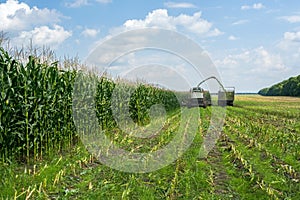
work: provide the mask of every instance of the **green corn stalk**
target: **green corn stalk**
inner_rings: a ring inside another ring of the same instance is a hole
[[[72,117],[72,97],[74,82],[77,75],[77,71],[70,69],[70,66],[64,67],[68,70],[63,70],[59,68],[59,63],[55,62],[51,64],[46,60],[42,61],[36,56],[30,56],[27,63],[23,64],[17,60],[10,57],[1,47],[0,52],[0,117],[0,154],[3,161],[11,159],[15,159],[28,162],[41,158],[45,155],[60,151],[64,148],[69,148],[79,139],[76,130]],[[96,106],[96,115],[102,129],[110,131],[116,129],[117,125],[111,109],[112,101],[111,97],[113,92],[116,88],[126,92],[130,92],[134,91],[131,96],[124,100],[122,96],[117,97],[117,109],[121,109],[125,106],[129,106],[130,116],[138,125],[147,125],[150,121],[149,110],[152,105],[159,104],[163,104],[168,113],[178,109],[179,105],[172,91],[163,90],[143,83],[137,84],[122,80],[115,82],[104,76],[97,78],[97,90],[95,98]],[[91,73],[88,73],[82,78],[88,80],[96,76]],[[89,90],[89,85],[87,84],[82,86]],[[24,51],[20,51],[19,55],[24,56]],[[66,65],[71,65],[73,62],[65,62]]]

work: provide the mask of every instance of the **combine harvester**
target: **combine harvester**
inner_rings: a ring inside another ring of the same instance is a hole
[[[221,106],[225,106],[230,105],[228,106],[233,106],[234,99],[235,95],[235,88],[233,87],[227,87],[225,88],[222,84],[216,77],[212,76],[208,78],[207,78],[202,81],[195,87],[191,88],[190,93],[190,97],[185,105],[189,108],[194,107],[201,107],[205,108],[208,106],[212,105],[212,101],[211,96],[209,92],[200,87],[203,83],[211,79],[215,79],[220,85],[221,87],[219,91],[218,92],[218,105]]]

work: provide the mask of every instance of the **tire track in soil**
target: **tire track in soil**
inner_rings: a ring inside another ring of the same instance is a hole
[[[226,146],[225,141],[221,140],[221,137],[220,139],[208,155],[207,160],[208,163],[211,167],[211,169],[213,173],[213,184],[214,192],[215,194],[223,199],[240,199],[238,194],[231,189],[230,186],[230,178],[226,171],[226,167],[223,165],[222,158],[222,154],[220,150],[221,148]]]

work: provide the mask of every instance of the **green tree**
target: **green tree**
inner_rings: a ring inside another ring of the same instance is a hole
[[[272,86],[268,88],[264,88],[259,91],[258,94],[268,96],[300,96],[300,75],[296,77],[292,77],[287,80],[285,80]]]

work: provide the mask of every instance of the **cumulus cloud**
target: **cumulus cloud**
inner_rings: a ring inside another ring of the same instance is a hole
[[[220,67],[226,69],[226,68],[230,68],[243,69],[243,70],[248,69],[248,72],[255,73],[260,72],[264,72],[283,71],[287,69],[280,55],[278,54],[272,53],[265,49],[265,48],[261,46],[259,47],[254,49],[242,51],[244,52],[237,54],[231,54],[220,60],[216,60],[216,64]]]
[[[251,10],[249,9],[259,10],[265,8],[265,6],[261,3],[255,3],[252,5],[245,5],[241,6],[241,10]]]
[[[99,32],[99,30],[86,28],[81,34],[86,37],[96,37]]]
[[[26,3],[20,2],[20,3],[16,0],[8,0],[4,3],[0,3],[0,20],[1,18],[0,24],[1,30],[9,32],[14,31],[18,31],[31,28],[37,25],[56,23],[59,22],[62,15],[55,10],[50,10],[46,8],[42,9],[35,7],[30,8]]]
[[[197,53],[198,49],[198,45],[189,40],[193,44],[189,44],[180,37],[176,36],[176,32],[162,31],[151,29],[152,31],[142,28],[159,28],[177,31],[185,33],[191,37],[203,38],[207,37],[216,36],[223,34],[220,30],[213,26],[213,24],[202,17],[201,12],[196,12],[190,15],[184,14],[174,15],[170,15],[166,9],[158,9],[150,12],[144,17],[140,19],[131,19],[124,22],[122,26],[112,29],[109,36],[95,43],[95,47],[91,53],[87,62],[88,63],[95,66],[105,66],[113,60],[120,57],[126,52],[136,50],[131,56],[128,63],[121,58],[121,62],[115,63],[111,63],[113,67],[111,73],[113,76],[123,74],[119,71],[123,67],[125,74],[130,71],[132,67],[141,66],[141,64],[157,63],[172,67],[176,71],[180,71],[184,77],[185,75],[181,70],[183,66],[176,68],[177,64],[173,56],[169,57],[165,56],[164,51],[158,51],[158,55],[149,54],[141,47],[154,47],[158,49],[166,49],[171,48],[173,52],[184,57],[189,60],[195,60],[200,63],[202,63],[196,66],[204,66],[203,62],[203,57],[208,56],[203,52]],[[199,78],[195,70],[192,66],[189,66],[187,71],[189,71],[187,79],[193,82],[198,82]],[[210,64],[205,61],[205,66],[201,72],[203,76],[214,73],[211,71]],[[106,39],[112,38],[114,35],[118,35],[120,32],[124,32],[122,38],[116,37],[112,40],[106,40],[110,43],[102,43]],[[144,52],[140,56],[139,61],[142,61],[143,63],[138,62],[136,55],[140,51]],[[97,49],[98,44],[101,44],[101,48]],[[132,32],[125,32],[131,30],[137,30]],[[182,63],[182,58],[180,57],[180,63]],[[142,80],[147,80],[145,76]],[[162,75],[166,77],[168,75],[164,74]]]
[[[58,45],[68,38],[72,35],[72,32],[64,30],[64,28],[58,25],[54,25],[52,29],[47,26],[43,26],[37,27],[30,31],[22,31],[17,37],[13,39],[13,43],[20,44],[25,41],[29,41],[32,40],[33,44],[40,46],[44,45],[48,45],[54,47]]]
[[[282,53],[287,53],[288,56],[291,57],[291,55],[295,55],[295,53],[299,55],[296,57],[300,57],[299,51],[300,53],[300,31],[296,31],[294,32],[286,32],[283,34],[283,38],[278,43],[276,46],[282,51],[284,52]]]
[[[261,66],[262,68],[257,68],[256,70],[258,71],[263,70],[285,70],[286,68],[286,67],[283,62],[281,56],[277,54],[273,54],[269,52],[263,47],[258,47],[260,48],[255,49],[254,54],[257,58],[254,62],[255,63],[257,67]]]
[[[274,80],[282,81],[282,77],[289,77],[293,69],[290,66],[286,61],[284,55],[278,53],[275,49],[269,50],[262,46],[256,47],[256,48],[244,50],[239,52],[237,51],[229,53],[223,57],[213,58],[214,62],[218,69],[222,77],[227,77],[223,80],[225,85],[231,85],[235,86],[238,91],[243,91],[256,92],[261,89],[269,85],[274,84]],[[248,89],[251,88],[251,91]]]
[[[289,41],[300,42],[300,31],[296,32],[285,32],[284,35],[284,39]]]
[[[195,8],[197,7],[193,4],[185,2],[165,2],[164,5],[165,7],[170,8]]]
[[[290,23],[299,23],[300,21],[300,16],[298,15],[294,15],[290,16],[283,16],[278,18],[281,19],[282,19]]]
[[[235,41],[233,40],[238,40],[238,38],[232,35],[228,37],[228,40]]]
[[[212,23],[206,20],[201,17],[201,12],[197,12],[192,15],[181,14],[177,16],[169,16],[167,9],[158,9],[151,12],[143,19],[138,20],[136,19],[128,20],[124,23],[122,28],[126,30],[131,30],[133,29],[149,27],[154,28],[162,28],[172,30],[181,30],[196,34],[199,36],[218,36],[224,34],[218,29],[213,27]]]
[[[64,16],[58,12],[58,11],[46,8],[31,7],[26,3],[15,0],[7,0],[6,2],[0,4],[0,30],[8,33],[12,43],[18,47],[28,43],[31,39],[32,43],[39,46],[44,45],[48,45],[54,48],[72,35],[72,32],[66,30],[61,26],[58,25],[58,24]]]
[[[283,35],[281,40],[277,43],[276,48],[280,53],[281,57],[282,57],[284,62],[289,68],[292,72],[294,74],[299,74],[299,70],[300,50],[300,31],[295,31],[293,32],[285,32]]]
[[[295,53],[296,51],[297,53],[299,48],[300,50],[300,31],[295,31],[297,32],[285,32],[282,39],[281,40],[277,45],[277,47],[285,52],[291,52],[291,54],[290,55]]]

